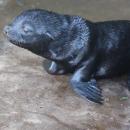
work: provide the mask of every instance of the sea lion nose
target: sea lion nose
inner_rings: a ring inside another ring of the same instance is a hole
[[[4,34],[7,34],[9,31],[11,27],[12,26],[6,25],[8,26],[5,26],[3,30]]]

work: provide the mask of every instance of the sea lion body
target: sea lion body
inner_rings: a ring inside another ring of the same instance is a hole
[[[96,83],[95,78],[104,78],[121,75],[125,73],[129,73],[130,67],[130,21],[122,20],[115,21],[97,22],[92,22],[85,19],[79,16],[62,15],[57,13],[39,9],[34,10],[29,10],[25,11],[18,16],[14,19],[11,25],[5,27],[4,31],[9,41],[18,46],[29,50],[36,54],[41,56],[50,60],[49,66],[46,70],[51,74],[61,74],[72,73],[73,75],[70,81],[72,87],[76,93],[86,98],[91,101],[98,103],[102,103],[103,100],[100,87]],[[128,83],[128,87],[130,86]]]
[[[122,74],[126,73],[130,70],[129,65],[130,67],[130,21],[110,21],[106,22],[100,22],[96,23],[97,29],[97,38],[96,43],[95,43],[100,56],[100,60],[101,60],[97,69],[97,71],[95,75],[97,77],[107,77],[118,76]]]

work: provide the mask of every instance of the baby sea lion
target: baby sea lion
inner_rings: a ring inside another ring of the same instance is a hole
[[[102,92],[96,81],[97,78],[104,78],[122,75],[122,74],[130,72],[130,21],[124,20],[113,21],[99,22],[92,22],[81,17],[73,15],[74,16],[60,14],[53,12],[40,9],[31,9],[23,12],[14,19],[12,23],[4,28],[4,32],[10,42],[18,46],[29,50],[34,53],[50,60],[49,67],[46,69],[49,74],[59,75],[69,73],[73,74],[70,80],[70,83],[74,91],[79,95],[93,102],[103,104],[103,99]],[[130,90],[130,74],[129,77],[128,87]]]

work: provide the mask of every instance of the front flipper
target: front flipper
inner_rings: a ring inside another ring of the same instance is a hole
[[[71,83],[72,87],[77,94],[85,98],[87,98],[87,99],[96,103],[102,104],[103,102],[102,91],[101,90],[97,85],[95,80],[93,80],[86,82],[81,82],[73,81],[72,79]]]
[[[49,61],[47,60],[45,61],[44,61],[43,65],[46,71],[50,74],[55,75],[60,75],[65,74],[68,72],[63,68],[64,67],[59,64],[53,61]]]
[[[91,56],[81,67],[76,70],[70,81],[71,83],[71,85],[75,92],[79,95],[86,98],[87,99],[96,103],[102,104],[103,102],[102,92],[100,88],[98,86],[96,82],[96,80],[92,80],[91,78],[96,69],[96,66],[98,63],[95,57],[93,56]]]

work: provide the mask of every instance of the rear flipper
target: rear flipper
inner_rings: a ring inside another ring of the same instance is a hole
[[[97,86],[96,81],[97,80],[93,80],[86,82],[79,82],[71,80],[71,83],[72,87],[77,94],[91,101],[96,103],[103,104],[103,98],[101,89]]]

